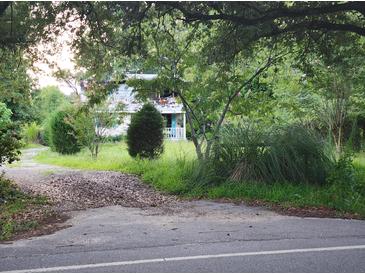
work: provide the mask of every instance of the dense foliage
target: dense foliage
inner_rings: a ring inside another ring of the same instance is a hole
[[[41,135],[41,128],[35,122],[31,122],[33,123],[25,124],[22,128],[22,133],[21,131],[22,141],[25,142],[26,144],[37,143],[43,143]]]
[[[31,67],[28,61],[25,57],[23,51],[19,50],[12,51],[0,48],[0,102],[5,103],[7,107],[12,111],[12,120],[20,122],[27,122],[32,120],[31,95],[31,81],[28,75],[27,70]]]
[[[16,125],[11,121],[11,117],[12,113],[5,105],[5,104],[0,102],[0,160],[0,166],[5,163],[10,163],[17,159],[18,154],[20,153],[19,149],[21,145],[20,142],[20,136],[17,131]]]
[[[108,129],[112,128],[118,124],[120,116],[123,116],[118,112],[121,110],[121,106],[117,106],[111,109],[109,108],[108,104],[104,102],[104,103],[96,105],[92,107],[87,108],[83,108],[75,115],[73,124],[74,124],[77,133],[78,139],[80,144],[88,148],[93,158],[97,158],[100,151],[101,145],[103,143],[107,140],[108,136],[106,133]]]
[[[67,108],[69,109],[59,111],[55,113],[51,119],[50,123],[51,133],[51,138],[52,146],[54,150],[62,154],[71,154],[79,152],[81,148],[77,137],[77,133],[72,123],[73,119],[73,109]]]
[[[149,104],[145,104],[141,110],[136,113],[132,116],[130,124],[127,131],[127,140],[128,150],[129,154],[133,157],[150,158],[150,159],[158,157],[163,151],[163,121],[162,116],[159,112],[153,105]]]
[[[264,128],[248,124],[250,125],[232,126],[227,126],[222,130],[220,138],[214,145],[208,163],[215,173],[220,179],[242,182],[252,181],[269,183],[278,182],[309,183],[320,184],[326,183],[327,176],[334,166],[334,158],[330,150],[322,139],[313,132],[300,126],[292,126]]]
[[[58,110],[63,107],[70,105],[69,99],[60,91],[58,87],[52,86],[46,86],[38,91],[33,95],[34,99],[33,98],[34,117],[38,123],[44,122],[50,114]]]
[[[111,112],[94,107],[124,82],[135,89],[137,101],[167,93],[174,95],[183,106],[188,126],[189,135],[195,147],[197,161],[162,164],[164,168],[155,168],[156,161],[148,161],[162,154],[162,116],[151,106],[146,106],[133,117],[127,138],[129,155],[137,158],[132,164],[146,166],[134,168],[148,180],[157,181],[156,185],[182,192],[188,188],[186,182],[195,181],[207,191],[215,191],[215,197],[230,191],[232,197],[243,193],[247,196],[263,198],[267,194],[255,193],[258,189],[265,193],[279,189],[282,201],[286,201],[284,186],[295,197],[297,190],[311,200],[311,194],[303,194],[310,184],[310,191],[317,191],[314,184],[320,185],[322,203],[338,209],[364,210],[363,185],[350,157],[345,152],[347,148],[362,150],[365,139],[364,59],[365,53],[365,4],[358,2],[106,2],[5,2],[0,4],[0,88],[0,100],[11,110],[7,125],[0,134],[11,143],[1,142],[9,149],[1,154],[9,154],[1,162],[15,159],[17,139],[13,122],[23,124],[23,140],[34,143],[36,136],[59,152],[67,154],[78,152],[81,146],[88,147],[96,164],[100,144],[105,138],[105,129],[116,124]],[[39,41],[46,42],[50,52],[60,50],[51,43],[62,31],[72,33],[71,44],[78,72],[59,71],[54,75],[68,83],[77,83],[82,79],[87,79],[84,92],[88,100],[84,110],[77,114],[73,111],[59,111],[64,105],[73,104],[78,110],[83,103],[75,88],[71,99],[52,86],[35,92],[27,72],[32,66],[32,62],[45,54],[37,55]],[[126,73],[148,71],[158,74],[153,80],[130,79]],[[178,183],[174,186],[169,177],[174,177]],[[261,127],[251,125],[257,122]]]
[[[42,208],[48,203],[46,197],[32,196],[21,191],[19,187],[15,183],[4,176],[4,174],[0,174],[0,241],[9,240],[16,232],[23,232],[37,227],[39,219],[46,216],[41,215],[40,212],[43,214]],[[38,216],[33,219],[28,218],[24,218],[25,214],[28,217],[30,209],[36,211]],[[19,218],[19,216],[23,216],[23,218]]]

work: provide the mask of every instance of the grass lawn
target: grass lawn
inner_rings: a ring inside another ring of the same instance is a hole
[[[159,160],[133,160],[128,154],[125,143],[108,144],[104,145],[97,160],[93,160],[86,149],[75,155],[63,156],[49,150],[41,152],[35,159],[40,162],[81,169],[106,170],[118,171],[140,175],[142,180],[153,185],[158,189],[167,193],[178,194],[190,198],[230,199],[235,200],[254,201],[258,200],[283,207],[296,207],[303,208],[308,207],[327,208],[337,210],[339,214],[348,213],[356,214],[365,219],[365,154],[359,154],[354,161],[358,174],[361,178],[360,190],[350,194],[337,186],[318,186],[303,184],[294,184],[286,183],[268,184],[247,182],[239,183],[227,183],[216,186],[202,187],[195,187],[189,183],[189,173],[193,167],[192,163],[196,157],[192,142],[171,142],[165,143],[165,152]]]

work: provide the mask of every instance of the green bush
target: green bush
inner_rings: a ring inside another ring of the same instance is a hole
[[[22,137],[23,141],[27,144],[34,143],[41,143],[40,136],[42,130],[41,127],[34,122],[33,122],[29,124],[25,124],[22,128]]]
[[[55,113],[52,117],[50,121],[51,140],[52,146],[56,152],[63,154],[73,154],[79,152],[81,149],[81,147],[78,140],[76,131],[73,125],[73,120],[74,110],[70,109],[62,110]]]
[[[128,150],[129,154],[133,157],[150,158],[154,158],[159,157],[163,150],[163,120],[162,116],[159,112],[154,106],[150,104],[146,104],[139,112],[135,113],[132,117],[131,122],[127,131],[127,140]]]
[[[245,125],[236,127],[230,126],[223,127],[219,140],[214,143],[211,155],[204,167],[209,172],[210,181],[219,182],[227,180],[234,181],[253,181],[270,183],[275,182],[311,183],[324,184],[329,173],[333,167],[334,163],[334,158],[330,152],[326,147],[325,142],[314,133],[309,130],[299,126],[273,127],[269,129],[261,128],[255,125]]]
[[[347,151],[346,152],[342,154],[334,166],[329,175],[327,179],[328,182],[333,185],[335,184],[338,185],[352,185],[356,184],[356,173],[355,168],[353,164],[353,154]]]
[[[355,168],[353,161],[353,153],[346,151],[340,156],[334,167],[328,177],[329,187],[329,193],[331,193],[331,202],[336,203],[337,201],[341,201],[341,209],[345,210],[349,208],[355,208],[359,211],[365,212],[365,189],[364,174],[364,170]]]
[[[18,128],[15,123],[12,122],[11,119],[12,112],[7,108],[5,104],[0,102],[0,167],[4,163],[8,162],[9,163],[13,162],[13,161],[17,160],[18,156],[21,152],[19,150],[21,146],[20,139],[21,138],[18,132]]]

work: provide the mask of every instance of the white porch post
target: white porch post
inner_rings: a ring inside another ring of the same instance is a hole
[[[183,113],[183,139],[186,140],[186,115],[187,114]]]

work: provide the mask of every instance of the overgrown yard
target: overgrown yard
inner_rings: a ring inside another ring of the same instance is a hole
[[[39,226],[45,219],[53,216],[53,213],[46,198],[42,196],[32,196],[24,193],[15,185],[11,181],[0,175],[0,241],[10,239],[14,234],[18,235],[29,230],[33,230],[39,227]]]
[[[184,172],[189,164],[196,158],[193,144],[189,142],[166,142],[165,147],[165,151],[160,159],[156,160],[136,160],[129,156],[126,145],[123,141],[122,143],[106,144],[101,149],[100,154],[96,160],[91,157],[89,150],[85,149],[75,155],[62,155],[48,150],[41,153],[34,159],[39,162],[80,169],[117,171],[140,175],[145,182],[152,183],[157,189],[172,193],[180,193],[184,191],[186,186],[184,179]]]
[[[193,145],[189,142],[165,142],[165,151],[159,160],[148,160],[134,159],[129,156],[124,143],[104,144],[97,160],[92,159],[87,149],[75,155],[61,155],[49,150],[41,152],[35,159],[40,162],[81,169],[118,171],[140,175],[144,182],[151,184],[158,189],[165,192],[179,195],[190,198],[228,199],[236,201],[243,201],[251,203],[268,205],[285,212],[294,213],[299,209],[307,216],[344,216],[360,218],[365,218],[365,154],[359,154],[354,161],[356,169],[357,185],[337,184],[328,184],[321,186],[300,183],[296,184],[283,182],[270,184],[251,182],[226,182],[222,184],[212,185],[196,184],[191,181],[192,175],[196,169],[196,159]]]

